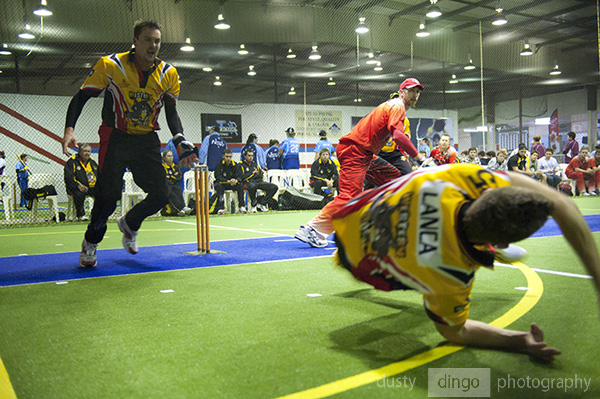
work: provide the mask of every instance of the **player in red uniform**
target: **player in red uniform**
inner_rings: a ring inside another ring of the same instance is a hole
[[[376,154],[385,146],[390,137],[411,156],[420,159],[420,155],[404,131],[404,122],[407,110],[416,104],[418,100],[423,87],[417,79],[409,78],[401,84],[398,98],[393,98],[381,104],[359,122],[350,133],[340,138],[336,151],[340,163],[339,194],[335,199],[323,208],[319,214],[296,232],[295,237],[300,240],[314,247],[324,247],[328,245],[326,239],[333,231],[332,214],[338,210],[347,202],[363,190],[363,183],[370,168],[377,168],[377,162],[372,162],[377,158]],[[369,173],[372,182],[378,185],[394,179],[400,175],[397,169],[394,174],[374,173]],[[373,179],[380,179],[376,183]]]
[[[450,137],[448,133],[443,133],[440,138],[440,144],[432,150],[430,156],[436,163],[438,165],[457,163],[457,152],[455,148],[450,145]]]

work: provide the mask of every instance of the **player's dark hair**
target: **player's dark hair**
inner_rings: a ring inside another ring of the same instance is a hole
[[[489,151],[485,154],[491,158],[496,157],[496,152],[492,150]]]
[[[545,153],[547,152],[551,152],[553,155],[554,151],[552,148],[546,148]]]
[[[568,133],[568,137],[570,137],[574,140],[576,137],[576,133],[571,131],[571,132]]]
[[[135,22],[134,27],[134,37],[139,38],[139,36],[143,30],[143,29],[148,28],[155,30],[158,30],[162,32],[162,28],[161,27],[157,22],[150,20],[139,20]]]
[[[223,155],[227,154],[231,154],[233,153],[231,149],[227,148],[225,150],[224,148]]]
[[[461,228],[468,240],[473,243],[507,244],[525,239],[531,235],[543,225],[553,210],[554,206],[552,202],[543,196],[525,188],[511,186],[490,190],[474,201],[466,211],[461,222]]]
[[[270,139],[269,144],[269,146],[278,145],[279,143],[280,142],[276,139]]]
[[[326,152],[331,155],[331,153],[329,149],[327,148],[322,148],[319,153],[319,156],[323,154],[325,152]]]

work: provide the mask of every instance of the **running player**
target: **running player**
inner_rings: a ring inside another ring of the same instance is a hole
[[[327,247],[327,237],[334,231],[331,215],[363,190],[363,184],[366,177],[377,186],[400,176],[400,172],[396,168],[383,166],[379,162],[389,163],[376,156],[391,138],[412,157],[420,158],[420,155],[404,131],[404,122],[407,110],[416,104],[418,100],[423,87],[417,79],[410,78],[405,80],[400,86],[399,97],[390,99],[377,107],[359,122],[350,133],[340,138],[336,150],[340,165],[339,188],[339,195],[322,209],[319,214],[304,226],[300,226],[294,237],[314,247]],[[387,172],[367,173],[377,168]]]
[[[164,104],[167,123],[173,135],[173,143],[177,149],[180,166],[190,166],[197,161],[197,149],[182,136],[183,129],[175,107],[180,89],[178,73],[174,67],[157,58],[161,43],[161,27],[154,21],[137,21],[134,27],[133,49],[127,52],[113,54],[103,57],[98,61],[69,105],[62,144],[64,154],[70,155],[69,147],[78,146],[74,133],[74,126],[84,106],[89,99],[105,92],[100,129],[99,174],[93,211],[83,242],[79,262],[81,267],[95,267],[97,262],[96,250],[107,229],[107,220],[114,211],[122,191],[122,179],[126,168],[130,169],[137,184],[149,195],[116,221],[123,235],[122,245],[131,254],[138,253],[137,234],[143,220],[161,209],[168,201],[168,188],[160,152],[161,142],[155,130],[159,130],[158,115]]]
[[[437,329],[446,339],[455,344],[496,348],[527,353],[541,360],[552,361],[561,351],[545,345],[542,330],[533,323],[529,332],[507,330],[469,319],[470,296],[475,273],[480,266],[492,268],[495,254],[492,244],[502,247],[530,236],[546,222],[548,216],[552,216],[592,277],[596,288],[600,293],[600,259],[595,242],[587,225],[574,202],[546,186],[515,173],[504,173],[492,171],[477,166],[460,164],[435,167],[415,172],[355,198],[333,216],[337,245],[336,260],[359,280],[366,282],[381,290],[416,290],[423,294],[426,313],[434,322]]]

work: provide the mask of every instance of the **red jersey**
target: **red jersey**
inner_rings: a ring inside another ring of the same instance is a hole
[[[457,152],[455,148],[450,145],[446,151],[441,150],[440,145],[431,150],[430,157],[434,159],[438,165],[457,163]]]
[[[575,172],[573,168],[577,168],[585,170],[596,166],[594,158],[589,158],[582,162],[580,157],[578,156],[577,156],[570,161],[567,167],[565,172],[569,172],[570,173]]]
[[[393,131],[397,129],[404,132],[404,121],[406,117],[406,110],[403,101],[399,98],[394,98],[381,104],[365,117],[361,119],[351,132],[341,138],[338,142],[350,141],[364,151],[376,154],[383,148],[391,137]]]

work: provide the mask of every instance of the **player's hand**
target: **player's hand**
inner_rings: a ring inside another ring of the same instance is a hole
[[[190,168],[194,166],[194,164],[198,163],[198,149],[191,142],[187,141],[181,133],[177,133],[173,138],[173,143],[176,147],[179,160],[178,166]]]
[[[555,356],[561,354],[562,352],[555,348],[548,347],[546,343],[543,340],[543,331],[534,323],[532,323],[530,330],[526,337],[527,352],[536,359],[546,362],[550,362],[554,361]]]
[[[67,127],[64,131],[64,137],[63,135],[62,145],[63,153],[68,156],[72,156],[69,150],[70,147],[78,147],[78,144],[76,139],[74,135],[74,129],[71,127]]]

